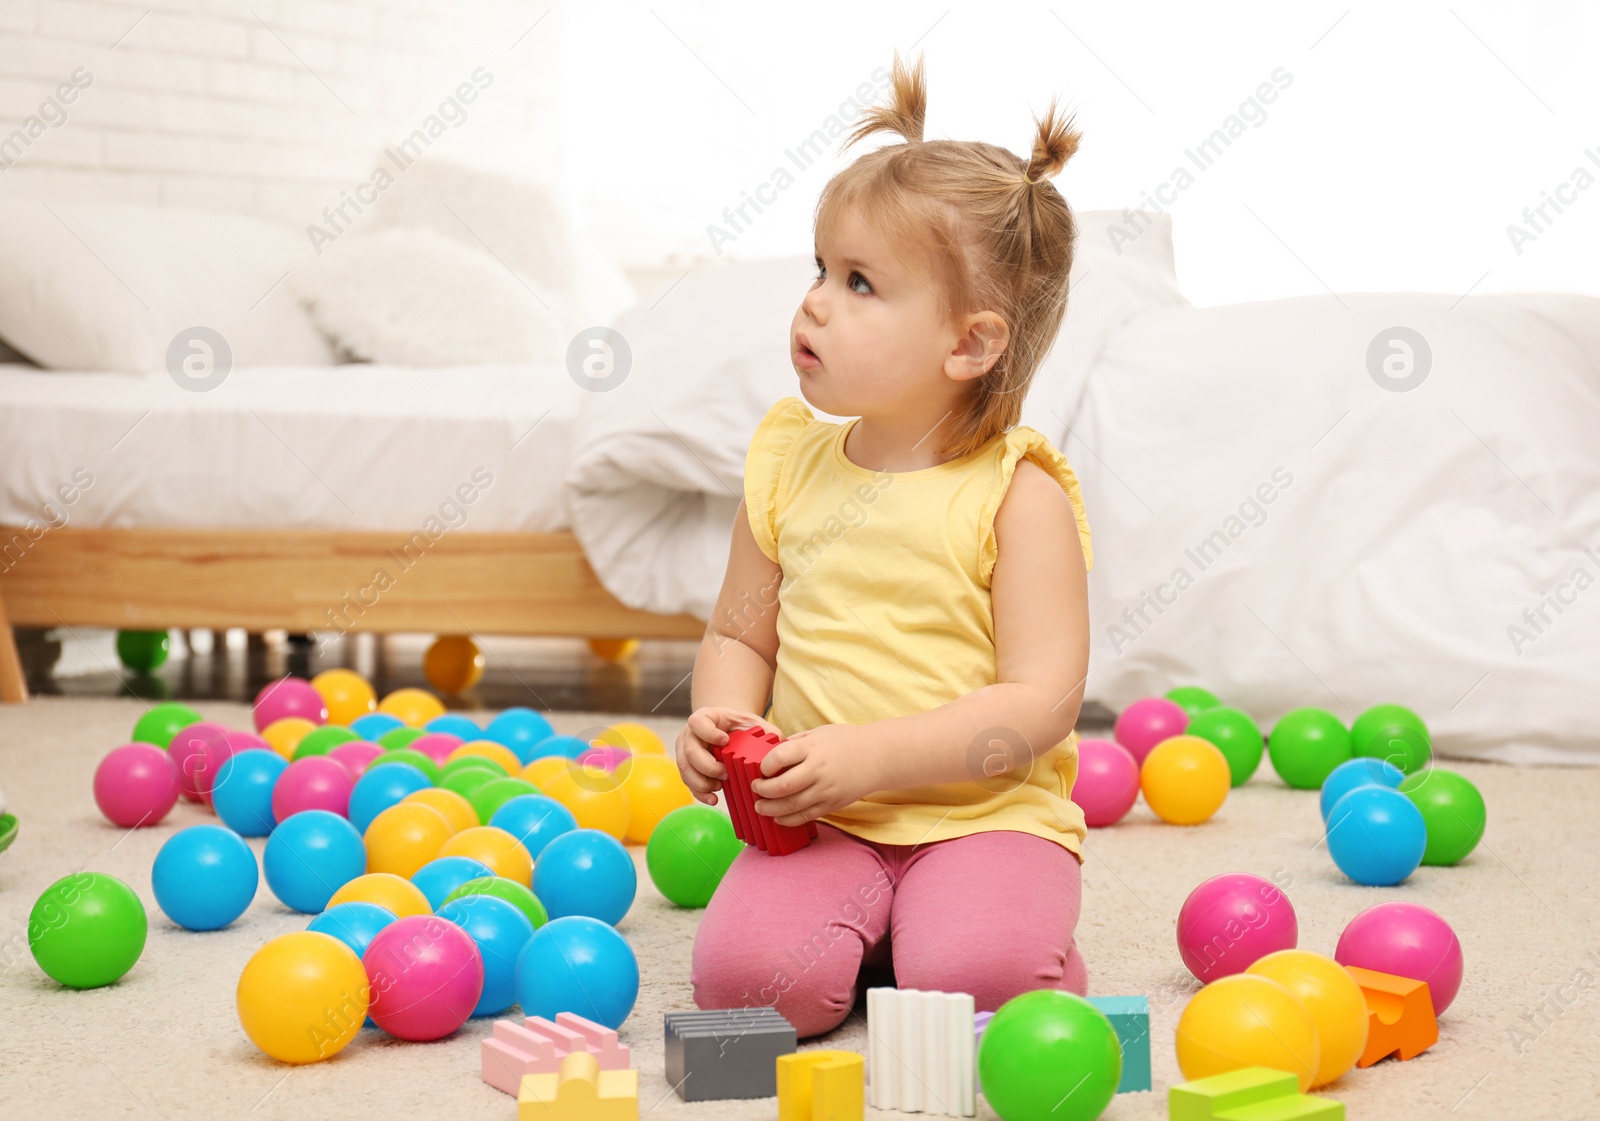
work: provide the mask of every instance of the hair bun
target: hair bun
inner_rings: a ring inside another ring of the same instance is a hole
[[[1025,169],[1025,178],[1032,184],[1055,176],[1078,150],[1082,134],[1074,128],[1075,114],[1061,118],[1056,102],[1053,98],[1043,120],[1036,119],[1038,129],[1034,142],[1031,157]]]

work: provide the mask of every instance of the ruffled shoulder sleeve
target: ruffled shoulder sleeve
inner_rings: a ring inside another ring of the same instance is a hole
[[[815,421],[815,416],[802,399],[792,396],[781,399],[772,406],[757,426],[747,451],[743,486],[745,503],[753,536],[764,554],[776,563],[778,559],[777,534],[777,516],[786,455],[799,434]]]
[[[1058,482],[1069,498],[1073,510],[1086,568],[1092,570],[1093,558],[1090,530],[1076,476],[1066,459],[1040,432],[1028,426],[1016,426],[1004,434],[999,473],[992,492],[988,495],[980,515],[980,546],[979,571],[985,582],[990,581],[998,553],[994,519],[1013,478],[1018,461],[1025,457],[1032,460]]]

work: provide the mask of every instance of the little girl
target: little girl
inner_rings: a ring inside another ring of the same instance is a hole
[[[817,277],[793,317],[791,351],[804,401],[849,423],[821,423],[798,397],[780,399],[758,425],[750,446],[725,582],[694,667],[692,713],[675,746],[682,776],[700,801],[713,805],[726,771],[709,752],[734,728],[756,726],[788,738],[764,762],[754,808],[786,826],[817,821],[816,840],[786,857],[747,848],[736,858],[706,909],[693,946],[691,983],[700,1008],[775,1006],[804,1038],[831,1030],[850,1014],[866,972],[903,988],[973,993],[980,1012],[1040,987],[1086,993],[1086,966],[1074,942],[1085,819],[1070,797],[1077,770],[1075,727],[1088,660],[1087,572],[1093,555],[1076,477],[1061,454],[1035,429],[1017,426],[1024,394],[1063,319],[1076,225],[1052,178],[1078,148],[1079,134],[1050,107],[1027,160],[986,142],[923,141],[925,90],[921,60],[910,75],[895,57],[892,107],[872,108],[845,143],[890,130],[906,140],[865,155],[826,184],[816,211]]]

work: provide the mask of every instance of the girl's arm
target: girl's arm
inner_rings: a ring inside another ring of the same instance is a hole
[[[741,499],[735,518],[729,560],[723,584],[696,658],[691,685],[691,708],[722,707],[764,714],[773,682],[778,644],[776,621],[782,569],[759,549],[750,528],[745,503]]]

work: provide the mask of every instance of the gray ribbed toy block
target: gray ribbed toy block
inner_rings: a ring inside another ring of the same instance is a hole
[[[669,1012],[664,1017],[666,1078],[683,1101],[698,1101],[776,1097],[776,1061],[779,1056],[796,1052],[796,1029],[772,1007]]]

